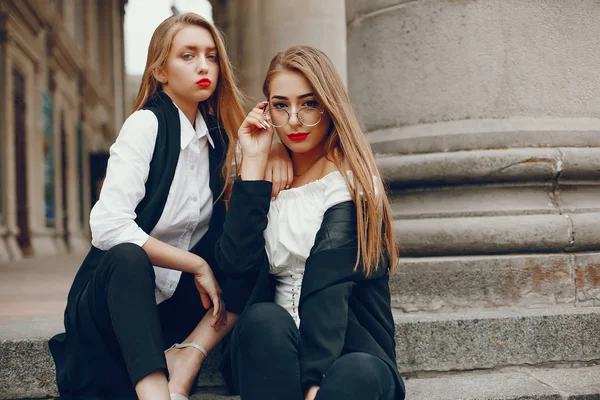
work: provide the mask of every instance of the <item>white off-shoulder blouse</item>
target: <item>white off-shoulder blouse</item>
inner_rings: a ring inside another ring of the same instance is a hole
[[[351,200],[351,196],[341,172],[336,171],[303,186],[282,191],[271,202],[268,218],[268,225],[264,232],[266,251],[270,265],[270,274],[276,278],[275,302],[285,308],[293,318],[298,326],[300,322],[298,311],[298,307],[302,282],[306,261],[314,244],[316,235],[321,225],[324,214],[327,209],[337,204]]]

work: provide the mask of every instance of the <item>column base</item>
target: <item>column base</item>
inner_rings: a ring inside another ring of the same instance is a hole
[[[56,246],[52,236],[46,235],[33,235],[31,239],[32,246],[34,251],[34,257],[49,256],[58,254]]]
[[[11,256],[5,241],[4,238],[0,238],[0,262],[7,262],[11,260]]]
[[[58,237],[54,237],[53,242],[54,240],[54,245],[58,254],[61,254],[69,252],[68,251],[66,244],[62,235]]]
[[[16,237],[9,235],[8,235],[6,239],[6,245],[12,261],[18,261],[23,259],[23,255],[20,247],[17,242]]]
[[[91,246],[90,239],[85,236],[81,234],[73,234],[70,238],[70,252],[75,253],[83,253],[88,252]]]

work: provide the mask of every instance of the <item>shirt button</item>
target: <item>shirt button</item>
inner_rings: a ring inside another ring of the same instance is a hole
[[[194,171],[195,169],[195,165],[193,164],[190,165],[190,170]]]
[[[197,200],[197,196],[192,196],[191,200],[193,201],[191,202],[196,202]]]

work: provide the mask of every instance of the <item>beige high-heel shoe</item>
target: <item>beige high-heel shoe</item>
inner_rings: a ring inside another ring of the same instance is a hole
[[[190,347],[196,348],[198,350],[206,357],[207,355],[207,351],[201,346],[194,343],[186,343],[178,344],[180,343],[176,343],[166,350],[165,349],[165,353],[173,349],[178,349]]]
[[[192,347],[196,349],[202,353],[206,358],[207,354],[207,351],[201,346],[194,343],[186,343],[178,344],[180,343],[176,343],[166,350],[165,349],[165,353],[173,349],[180,349],[190,347]],[[178,393],[171,393],[170,396],[171,400],[189,400],[188,397]]]

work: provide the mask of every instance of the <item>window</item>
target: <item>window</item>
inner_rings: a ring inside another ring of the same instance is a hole
[[[43,150],[44,158],[43,162],[44,170],[44,209],[45,223],[47,227],[56,227],[55,212],[55,162],[54,157],[55,149],[54,144],[53,117],[54,109],[52,96],[46,91],[42,96],[43,134]]]

